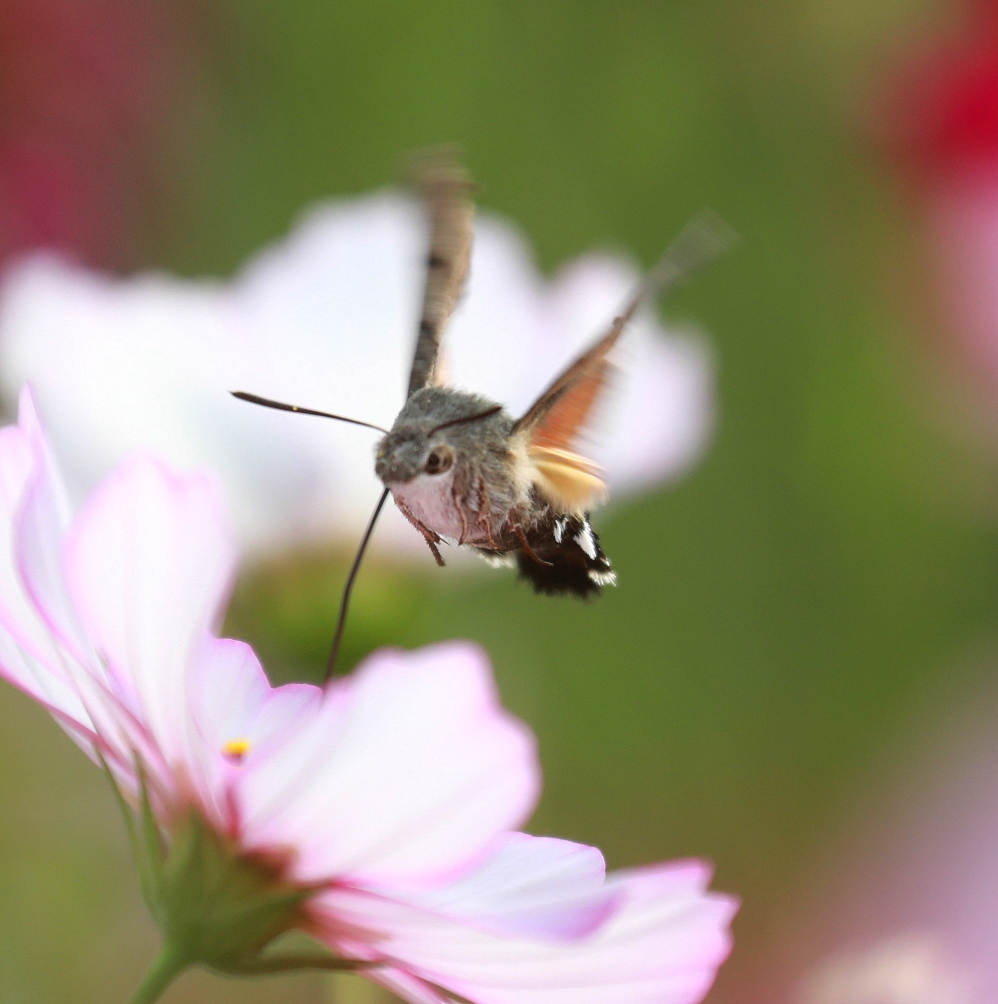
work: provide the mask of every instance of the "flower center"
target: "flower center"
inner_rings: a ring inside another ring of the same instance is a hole
[[[242,761],[250,749],[250,743],[248,739],[244,738],[238,738],[228,742],[223,746],[222,753],[228,759],[238,764]]]

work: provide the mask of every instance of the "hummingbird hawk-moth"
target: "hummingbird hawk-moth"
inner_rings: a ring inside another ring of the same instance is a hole
[[[499,402],[443,384],[439,363],[441,338],[464,289],[470,263],[474,220],[474,184],[450,147],[425,152],[416,162],[413,180],[426,208],[429,233],[423,301],[405,402],[391,429],[238,392],[234,396],[269,407],[339,419],[378,429],[384,433],[375,450],[375,473],[385,486],[348,580],[340,617],[345,613],[349,589],[376,520],[389,493],[404,516],[424,538],[438,565],[445,564],[438,548],[446,539],[470,547],[492,563],[514,565],[537,592],[590,598],[615,581],[615,574],[590,521],[589,511],[608,494],[598,466],[578,451],[578,439],[611,375],[608,356],[638,308],[650,295],[678,282],[729,244],[732,232],[718,218],[703,213],[684,229],[602,336],[556,377],[521,417],[511,416]]]

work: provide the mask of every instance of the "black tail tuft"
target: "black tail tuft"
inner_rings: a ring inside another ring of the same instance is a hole
[[[549,595],[571,594],[584,599],[600,595],[603,585],[615,584],[615,576],[610,561],[603,552],[588,517],[562,516],[543,522],[526,537],[531,549],[517,550],[516,558],[520,576],[529,581],[537,593]]]

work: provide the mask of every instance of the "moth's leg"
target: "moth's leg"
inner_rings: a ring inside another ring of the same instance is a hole
[[[468,536],[469,528],[465,510],[466,506],[466,496],[459,498],[456,483],[452,483],[452,500],[461,522],[462,530],[458,542],[459,545],[463,545]]]
[[[393,495],[393,499],[396,505],[409,522],[413,524],[425,538],[434,544],[438,544],[444,542],[442,537],[419,520],[405,504]]]
[[[405,517],[420,533],[424,538],[438,566],[444,567],[445,563],[436,545],[442,542],[442,538],[419,520],[403,503],[393,496],[396,505]]]
[[[523,531],[522,527],[518,524],[514,524],[510,527],[519,540],[523,551],[533,561],[538,564],[552,567],[553,563],[540,558],[532,549]]]
[[[487,540],[490,548],[494,550],[500,550],[494,538],[491,516],[491,510],[484,480],[479,480],[478,493],[479,497],[478,524],[484,528],[487,536]]]

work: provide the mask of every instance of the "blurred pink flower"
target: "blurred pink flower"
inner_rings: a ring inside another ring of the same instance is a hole
[[[135,263],[159,179],[157,136],[178,108],[181,72],[190,55],[191,17],[182,26],[179,6],[141,0],[6,0],[0,7],[0,262],[15,252],[38,247],[56,248],[91,265],[118,268]]]
[[[480,1004],[532,1004],[555,999],[570,1004],[693,1004],[702,998],[730,947],[727,927],[736,905],[727,897],[706,893],[709,870],[699,862],[662,865],[604,877],[603,858],[595,848],[507,831],[525,820],[535,802],[540,782],[531,733],[498,705],[486,657],[474,646],[454,642],[410,654],[387,651],[372,656],[351,676],[325,688],[293,684],[273,689],[249,646],[211,634],[232,575],[234,555],[215,489],[202,474],[176,475],[146,456],[128,461],[100,485],[73,519],[28,391],[22,393],[19,424],[0,431],[0,673],[47,708],[91,758],[103,760],[132,803],[150,807],[170,847],[192,840],[201,850],[162,870],[174,882],[149,896],[169,946],[197,928],[197,948],[176,948],[180,959],[250,973],[258,951],[275,933],[271,912],[244,947],[230,930],[217,934],[205,917],[248,914],[231,896],[213,913],[219,883],[189,891],[206,845],[244,882],[252,875],[255,895],[293,896],[284,927],[305,926],[347,958],[375,963],[363,973],[418,1003],[454,1001],[454,993]]]
[[[181,466],[205,464],[220,472],[234,506],[242,541],[269,550],[303,539],[355,541],[381,489],[373,474],[373,433],[351,426],[265,411],[230,398],[226,391],[240,389],[389,426],[401,405],[421,292],[424,230],[419,206],[402,196],[385,193],[326,204],[309,212],[287,239],[259,254],[231,282],[187,281],[153,273],[121,281],[78,268],[51,256],[35,256],[9,269],[0,298],[0,381],[8,397],[30,380],[49,418],[55,442],[74,465],[68,471],[73,495],[82,495],[134,448],[153,448]],[[485,213],[479,220],[470,283],[445,339],[445,364],[450,381],[523,411],[575,352],[607,326],[639,279],[634,264],[613,256],[588,256],[571,263],[550,283],[538,273],[523,238],[507,224]],[[694,334],[665,333],[649,308],[636,319],[620,347],[618,380],[596,418],[591,454],[605,468],[613,496],[648,488],[681,473],[701,455],[713,422],[712,365],[704,340]],[[389,511],[373,543],[425,556],[425,545],[398,513]]]
[[[998,704],[994,661],[990,657],[969,674],[965,666],[951,665],[945,684],[901,708],[894,727],[885,729],[880,758],[868,768],[869,781],[851,807],[842,806],[839,822],[825,833],[825,846],[787,907],[779,927],[751,957],[752,974],[739,986],[738,1004],[994,1004],[998,999],[998,739],[995,728]]]
[[[808,975],[798,1004],[983,1004],[971,974],[954,965],[935,938],[924,933],[903,932],[861,948],[854,947],[835,952]]]

